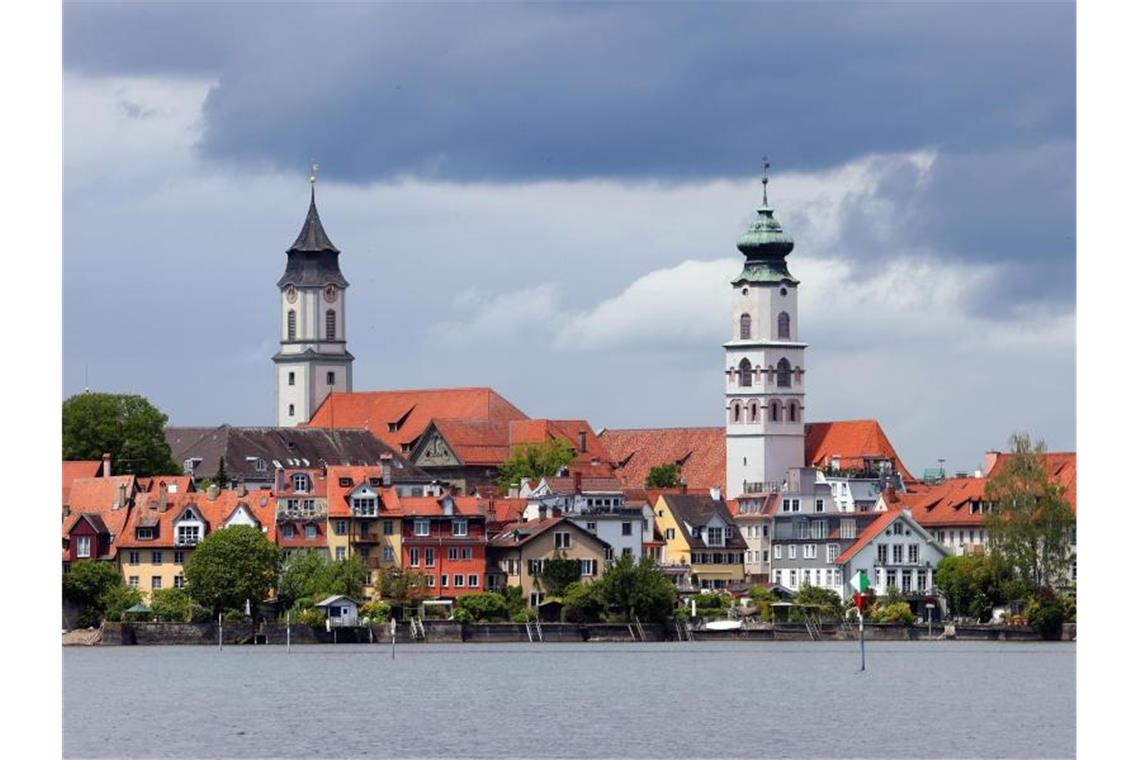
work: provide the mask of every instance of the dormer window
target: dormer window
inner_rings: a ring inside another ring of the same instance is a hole
[[[364,496],[362,497],[354,497],[352,500],[353,513],[357,516],[376,516],[377,512],[377,500],[375,496]]]
[[[308,492],[311,488],[311,480],[307,474],[303,473],[297,473],[292,476],[292,486],[294,491],[301,492]]]
[[[426,519],[416,519],[414,522],[414,534],[417,536],[426,536],[430,535],[430,520]]]
[[[711,546],[724,546],[724,528],[711,526],[708,529],[708,537],[706,543]]]
[[[138,527],[136,530],[136,538],[139,540],[152,540],[155,538],[154,527]]]
[[[352,479],[348,477],[340,477],[338,481],[340,487],[352,487]]]
[[[382,487],[382,482],[381,478],[377,477],[369,477],[369,484],[374,487]]]
[[[290,539],[294,537],[295,531],[293,525],[289,524],[285,524],[282,529],[282,537],[285,538]]]
[[[452,536],[463,537],[468,536],[468,521],[465,519],[456,519],[452,521]]]
[[[183,525],[178,526],[176,543],[179,545],[195,545],[201,540],[201,526],[197,524]]]

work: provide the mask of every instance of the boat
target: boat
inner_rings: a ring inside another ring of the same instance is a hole
[[[704,628],[707,630],[740,630],[743,626],[743,622],[739,620],[714,620],[705,624]]]

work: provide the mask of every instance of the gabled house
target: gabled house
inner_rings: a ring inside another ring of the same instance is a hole
[[[62,498],[61,503],[63,510],[63,520],[70,516],[70,490],[74,480],[111,476],[111,455],[105,453],[102,460],[62,460]]]
[[[664,539],[664,566],[686,566],[693,587],[697,589],[722,589],[744,580],[744,555],[747,545],[720,494],[715,492],[708,494],[663,494],[658,499],[655,511],[656,524]]]
[[[592,582],[603,574],[605,559],[611,547],[605,542],[565,517],[558,516],[539,520],[507,524],[500,533],[489,541],[487,547],[487,591],[501,591],[508,586],[519,586],[530,606],[535,607],[543,603],[547,595],[541,584],[541,575],[545,562],[552,558],[576,559],[579,563],[581,582]]]
[[[68,502],[62,527],[62,568],[64,573],[68,572],[72,563],[80,560],[93,559],[112,561],[116,559],[118,544],[134,506],[137,487],[135,475],[82,478],[72,480],[67,498]]]
[[[906,596],[919,599],[930,593],[933,586],[933,574],[939,562],[950,553],[914,519],[910,509],[894,509],[878,513],[875,519],[860,532],[856,540],[835,558],[835,564],[840,570],[842,580],[840,594],[846,598],[854,591],[849,582],[861,571],[865,572],[877,595],[885,595],[890,587],[894,587]]]
[[[539,520],[551,516],[562,515],[569,518],[579,526],[596,535],[611,546],[611,555],[606,557],[607,562],[623,555],[631,556],[636,563],[644,555],[646,542],[653,543],[653,509],[643,500],[639,503],[628,504],[619,480],[613,477],[584,477],[580,471],[574,471],[568,476],[546,476],[533,483],[525,478],[520,485],[519,496],[528,499],[523,515],[524,520]]]
[[[386,569],[400,566],[403,512],[399,493],[390,485],[385,485],[384,470],[379,467],[329,467],[326,474],[327,503],[328,509],[326,543],[331,559],[338,560],[352,557],[360,560],[368,569],[365,592],[371,594],[379,580],[379,573]]]
[[[439,497],[401,498],[402,526],[402,566],[407,572],[422,575],[427,593],[438,598],[453,599],[466,594],[485,591],[487,567],[486,500],[479,496],[445,496]]]

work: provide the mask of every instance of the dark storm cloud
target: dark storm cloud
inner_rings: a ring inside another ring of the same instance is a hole
[[[765,151],[784,169],[827,167],[867,152],[933,147],[952,151],[1005,148],[1074,137],[1074,8],[1066,5],[833,5],[751,4],[582,6],[492,5],[68,5],[65,14],[65,63],[70,70],[123,73],[206,73],[219,79],[207,103],[203,154],[214,159],[293,167],[315,152],[337,177],[363,182],[406,174],[465,180],[522,180],[595,176],[692,178],[754,174]]]

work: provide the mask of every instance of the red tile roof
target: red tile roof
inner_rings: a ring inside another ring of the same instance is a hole
[[[456,457],[466,465],[499,466],[509,457],[509,422],[500,420],[440,419],[433,419],[433,423]]]
[[[140,498],[118,542],[120,548],[140,549],[173,547],[176,538],[174,526],[188,507],[192,507],[201,515],[207,526],[207,534],[221,528],[225,523],[241,506],[245,507],[256,522],[263,528],[263,532],[270,541],[276,543],[276,504],[270,492],[261,490],[242,493],[237,490],[220,490],[215,499],[211,500],[206,492],[167,494],[165,512],[161,507],[161,494]],[[135,529],[139,527],[153,525],[158,528],[157,539],[137,539]]]
[[[524,545],[555,526],[567,528],[575,532],[602,547],[607,547],[609,544],[576,524],[568,518],[563,516],[555,516],[542,520],[536,520],[515,522],[504,525],[500,533],[488,542],[488,546],[499,548],[511,548]],[[517,530],[521,532],[517,540],[513,534]]]
[[[489,387],[443,389],[420,389],[330,394],[321,404],[305,427],[365,428],[385,443],[399,451],[415,442],[432,419],[458,419],[507,421],[517,419],[527,419],[527,415]]]
[[[405,516],[414,516],[425,517],[444,516],[443,497],[406,497],[400,497],[401,514]],[[473,496],[452,496],[455,516],[478,517],[485,516],[489,499]]]
[[[849,420],[845,421],[805,423],[805,465],[826,469],[835,457],[839,458],[841,469],[861,469],[865,458],[890,459],[895,471],[908,481],[913,479],[902,463],[900,458],[877,421],[873,420]]]
[[[1077,456],[1075,452],[1049,452],[1045,454],[1046,466],[1049,477],[1064,488],[1064,497],[1076,513],[1077,485]],[[1006,453],[999,453],[996,462],[989,472],[989,476],[996,474],[1009,462],[1013,455]]]
[[[328,513],[329,517],[351,517],[352,513],[349,494],[362,484],[368,483],[370,488],[378,493],[380,514],[400,514],[400,499],[394,489],[371,485],[371,479],[379,479],[382,483],[382,469],[378,466],[337,466],[327,468],[326,483]],[[341,479],[347,479],[348,485],[341,485]]]
[[[725,432],[723,427],[694,427],[690,428],[628,429],[604,430],[599,437],[607,450],[617,475],[628,488],[642,488],[651,468],[660,464],[677,463],[690,491],[723,488],[726,467]],[[894,468],[907,480],[912,479],[879,424],[873,420],[805,423],[805,464],[825,468],[834,456],[838,456],[843,467],[862,466],[864,456],[889,458]]]
[[[487,500],[487,524],[503,524],[522,520],[522,514],[528,503],[528,499],[516,498],[504,498],[497,497]]]
[[[888,527],[902,512],[902,508],[890,508],[868,524],[858,535],[854,542],[836,558],[835,564],[840,565],[850,560],[876,536]]]
[[[533,420],[517,420],[510,423],[510,443],[512,447],[527,443],[537,443],[557,438],[563,439],[571,444],[575,454],[569,466],[572,471],[579,470],[597,475],[610,475],[608,451],[587,421],[583,419],[567,420],[535,419]],[[583,442],[586,444],[584,450],[578,445]],[[598,471],[598,467],[605,467],[605,472]]]
[[[73,461],[63,460],[62,465],[62,498],[61,505],[68,506],[70,489],[73,481],[80,478],[93,478],[99,476],[102,466],[102,461],[71,460]]]
[[[118,545],[131,514],[136,487],[135,475],[123,475],[110,477],[78,478],[72,481],[69,497],[71,516],[63,522],[63,535],[68,536],[77,521],[83,513],[97,515],[111,535],[112,539],[108,552],[103,558],[115,558]]]
[[[617,477],[629,488],[643,489],[651,467],[664,464],[677,463],[689,490],[693,492],[723,487],[725,476],[725,431],[723,427],[698,427],[692,428],[624,429],[604,430],[599,437],[607,451]]]

